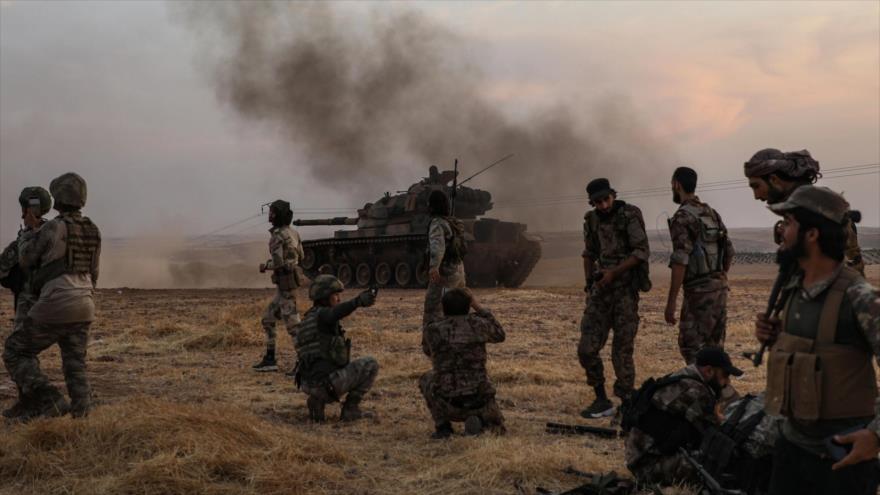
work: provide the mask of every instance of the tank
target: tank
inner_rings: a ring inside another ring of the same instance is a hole
[[[450,194],[455,173],[451,171],[438,172],[436,167],[430,167],[428,177],[393,195],[386,192],[382,198],[359,209],[357,217],[341,217],[322,219],[294,220],[295,226],[356,225],[354,230],[339,230],[330,238],[303,241],[304,257],[300,265],[310,278],[322,273],[334,274],[348,287],[383,286],[405,288],[427,287],[427,231],[430,220],[428,209],[428,196],[433,190],[440,189]],[[481,217],[493,207],[490,192],[466,187],[458,187],[455,201],[455,216],[463,221],[468,249],[464,261],[468,287],[519,287],[525,280],[541,257],[541,238],[528,233],[526,224]]]

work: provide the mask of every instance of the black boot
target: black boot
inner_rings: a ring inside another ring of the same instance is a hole
[[[48,386],[38,390],[33,394],[34,398],[30,406],[17,418],[24,422],[40,417],[57,417],[62,416],[68,413],[70,409],[68,402],[60,392],[52,386]]]
[[[465,435],[470,436],[476,436],[481,434],[483,429],[483,423],[480,417],[475,415],[472,415],[467,418],[464,425]]]
[[[342,408],[340,420],[346,422],[353,421],[365,418],[373,418],[373,413],[362,411],[359,407],[362,397],[361,395],[354,393],[349,393],[347,396]]]
[[[278,370],[277,363],[275,357],[275,349],[267,349],[267,350],[261,361],[253,366],[253,370],[260,372],[273,372]]]
[[[593,403],[580,413],[581,416],[587,419],[595,419],[614,415],[615,411],[615,408],[613,404],[608,398],[603,385],[594,387],[596,398]]]
[[[327,403],[324,398],[316,395],[309,395],[307,401],[307,405],[309,413],[309,417],[313,422],[325,422],[325,407]]]
[[[431,435],[431,439],[435,439],[436,440],[449,438],[453,434],[453,430],[452,426],[450,422],[445,422],[435,427],[435,432]]]

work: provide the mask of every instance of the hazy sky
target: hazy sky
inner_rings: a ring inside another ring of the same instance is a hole
[[[655,142],[663,157],[640,157],[638,166],[584,171],[552,190],[538,190],[521,201],[582,193],[585,182],[595,175],[607,175],[619,191],[667,184],[674,163],[695,166],[703,182],[742,178],[742,163],[760,148],[809,149],[825,169],[880,162],[880,3],[876,2],[688,2],[478,3],[340,3],[332,6],[338,21],[357,35],[375,18],[412,9],[456,36],[455,52],[485,74],[475,91],[510,119],[527,119],[535,109],[558,107],[597,126],[593,113],[607,101],[625,109],[628,118],[608,125],[638,128]],[[1,1],[0,6],[0,241],[12,240],[19,222],[17,194],[24,185],[45,185],[61,172],[77,171],[90,183],[87,211],[108,237],[142,234],[197,235],[259,212],[259,205],[282,196],[301,208],[357,207],[389,190],[403,189],[424,175],[428,163],[395,163],[395,175],[377,178],[386,188],[328,187],[303,166],[303,150],[273,123],[244,118],[218,97],[209,57],[211,50],[198,26],[182,22],[174,8],[159,2],[69,2]],[[733,227],[770,225],[772,218],[745,188],[701,193]],[[880,174],[828,179],[824,184],[844,192],[852,204],[863,211],[865,225],[880,225]],[[551,208],[552,217],[537,225],[533,215],[544,207],[530,206],[530,230],[578,229],[586,204],[577,202]],[[649,227],[675,207],[668,196],[632,199],[643,208]],[[490,215],[508,219],[522,217],[521,208],[498,208]],[[260,233],[259,219],[227,232]],[[498,171],[492,186],[518,179]]]

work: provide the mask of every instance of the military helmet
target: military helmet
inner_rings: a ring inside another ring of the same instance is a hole
[[[31,203],[31,201],[35,200],[39,202],[39,206],[40,216],[44,215],[50,211],[52,206],[52,198],[47,190],[39,186],[30,186],[23,189],[19,197],[19,202],[22,208],[27,208],[36,205]]]
[[[50,191],[55,201],[55,206],[57,210],[59,206],[66,206],[73,207],[78,209],[84,207],[87,199],[87,188],[86,183],[82,177],[75,173],[68,172],[52,180],[50,184]]]
[[[797,208],[802,208],[826,218],[841,225],[848,218],[849,204],[843,196],[825,187],[806,185],[796,188],[785,202],[768,205],[769,209],[778,215],[782,215]]]
[[[332,275],[326,274],[321,274],[316,277],[309,288],[309,298],[313,301],[318,301],[326,298],[335,293],[343,292],[344,286],[338,278]]]

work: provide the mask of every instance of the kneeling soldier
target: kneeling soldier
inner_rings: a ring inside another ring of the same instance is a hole
[[[425,354],[431,358],[433,369],[420,378],[420,388],[435,423],[436,430],[432,438],[439,439],[448,437],[453,433],[451,421],[464,421],[466,433],[472,435],[480,434],[485,427],[499,434],[505,433],[504,420],[495,399],[495,389],[487,376],[486,365],[486,343],[497,343],[505,341],[505,332],[491,312],[484,308],[465,289],[453,289],[446,292],[442,299],[443,319],[430,323],[423,334],[422,348]],[[474,313],[467,313],[473,307]]]
[[[320,422],[325,420],[324,409],[326,404],[340,400],[347,393],[341,412],[341,421],[353,421],[370,415],[359,409],[359,404],[374,382],[380,366],[373,357],[362,357],[350,362],[351,339],[346,339],[340,321],[360,307],[373,306],[376,294],[369,290],[364,291],[354,298],[342,303],[340,295],[345,287],[335,276],[323,274],[316,277],[309,291],[309,297],[315,304],[306,312],[296,334],[295,345],[298,358],[295,382],[308,396],[307,404],[312,421]]]
[[[721,422],[716,410],[716,405],[720,392],[729,382],[729,375],[740,376],[743,372],[733,366],[728,355],[721,348],[708,346],[703,348],[696,354],[695,363],[658,380],[649,379],[633,396],[630,403],[623,413],[622,427],[631,431],[626,439],[625,458],[627,466],[640,483],[668,485],[695,480],[697,474],[678,449],[683,448],[690,449],[698,447],[703,433]]]

